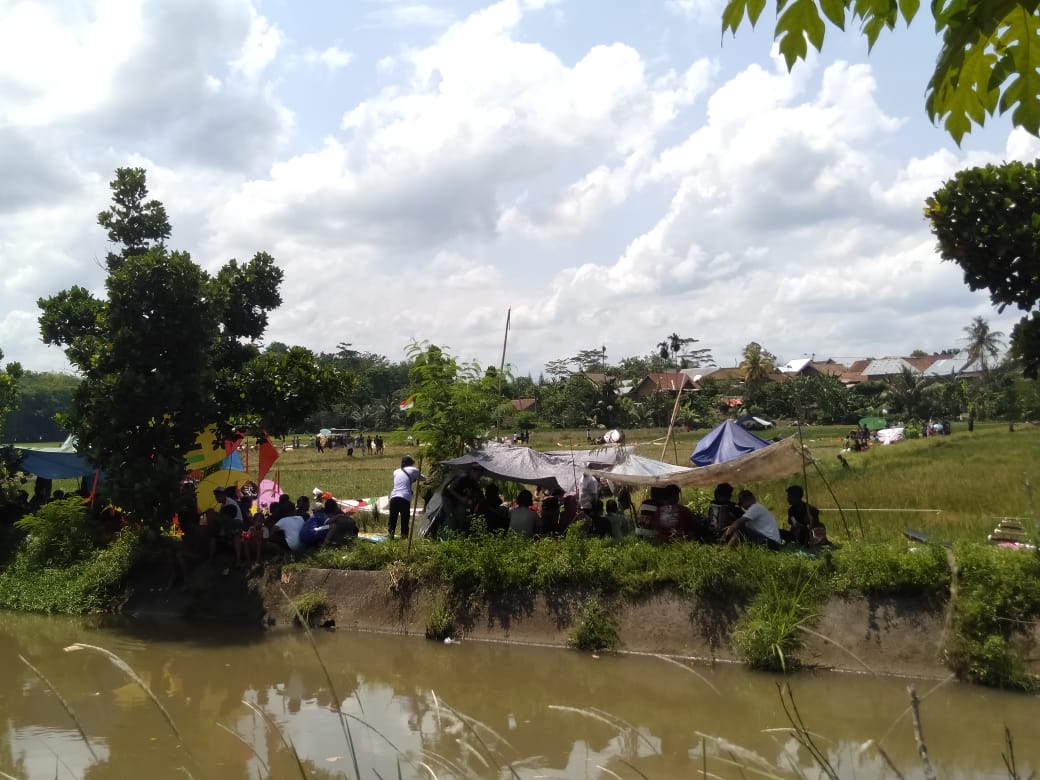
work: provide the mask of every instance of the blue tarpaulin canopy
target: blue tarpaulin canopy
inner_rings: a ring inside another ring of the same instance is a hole
[[[94,475],[96,469],[76,452],[74,437],[70,436],[61,447],[39,448],[19,447],[13,448],[20,458],[19,469],[45,479],[74,479]]]
[[[707,466],[730,461],[760,449],[767,447],[770,443],[761,439],[730,420],[726,420],[702,438],[689,459],[697,466]]]

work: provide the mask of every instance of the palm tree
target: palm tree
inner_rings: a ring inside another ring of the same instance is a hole
[[[704,365],[715,365],[710,349],[704,348],[687,351],[687,347],[700,341],[695,338],[683,338],[674,332],[657,344],[658,353],[662,359],[667,360],[671,357],[675,361],[676,371],[682,367],[679,359],[682,358],[686,365],[692,364],[694,368]]]
[[[982,316],[975,316],[970,325],[964,328],[966,334],[968,363],[972,364],[977,363],[981,366],[983,373],[988,373],[988,361],[997,357],[1004,345],[1004,333],[997,331],[992,331],[987,321]]]
[[[769,375],[773,372],[775,357],[756,342],[751,342],[743,349],[743,362],[739,365],[745,383],[746,395],[750,401],[757,396],[759,388],[766,382]]]
[[[882,395],[891,411],[905,412],[908,419],[918,420],[927,418],[935,404],[933,396],[940,386],[935,380],[925,377],[904,365],[900,374],[891,379]]]

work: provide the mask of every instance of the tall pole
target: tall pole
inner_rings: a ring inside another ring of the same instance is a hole
[[[507,310],[507,318],[504,332],[503,345],[498,376],[498,393],[501,399],[502,393],[502,384],[510,324],[511,316],[511,306]],[[500,431],[500,420],[501,416],[499,413],[496,417],[496,441],[499,437]]]

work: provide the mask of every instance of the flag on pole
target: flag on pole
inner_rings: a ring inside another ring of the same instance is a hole
[[[277,448],[271,444],[265,432],[262,437],[258,450],[259,458],[259,467],[258,482],[262,482],[265,476],[269,471],[279,456]]]
[[[226,456],[230,456],[232,452],[236,450],[241,442],[244,438],[244,435],[239,431],[233,431],[230,437],[224,440],[224,448]]]
[[[413,408],[415,404],[415,395],[412,395],[400,402],[399,407],[401,411],[407,411]]]

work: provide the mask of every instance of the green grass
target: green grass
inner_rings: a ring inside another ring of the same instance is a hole
[[[904,528],[914,528],[946,541],[983,540],[1001,516],[1027,516],[1032,513],[1026,481],[1040,487],[1040,428],[1021,424],[1010,434],[1005,423],[978,424],[970,435],[964,425],[956,425],[952,436],[905,441],[859,453],[843,454],[850,467],[846,470],[837,458],[849,426],[808,426],[801,434],[818,462],[806,471],[809,500],[820,508],[832,538],[842,542],[850,540],[879,542],[901,540]],[[282,453],[273,470],[285,492],[292,496],[309,495],[315,486],[331,492],[339,498],[366,498],[387,495],[392,484],[392,473],[405,453],[420,459],[424,449],[406,446],[404,432],[387,433],[385,455],[347,457],[343,449],[333,449],[319,455],[312,447]],[[532,431],[531,446],[543,450],[588,446],[584,430],[550,431]],[[781,520],[785,510],[784,487],[803,478],[799,473],[782,480],[748,485]],[[664,429],[627,431],[627,439],[639,455],[662,459]],[[677,432],[664,452],[663,460],[684,465],[705,430],[690,432]],[[793,428],[771,430],[768,436],[793,434]],[[683,501],[694,501],[694,491],[686,490]],[[250,466],[255,473],[255,453],[251,453]],[[423,469],[429,473],[431,464],[424,462]]]

